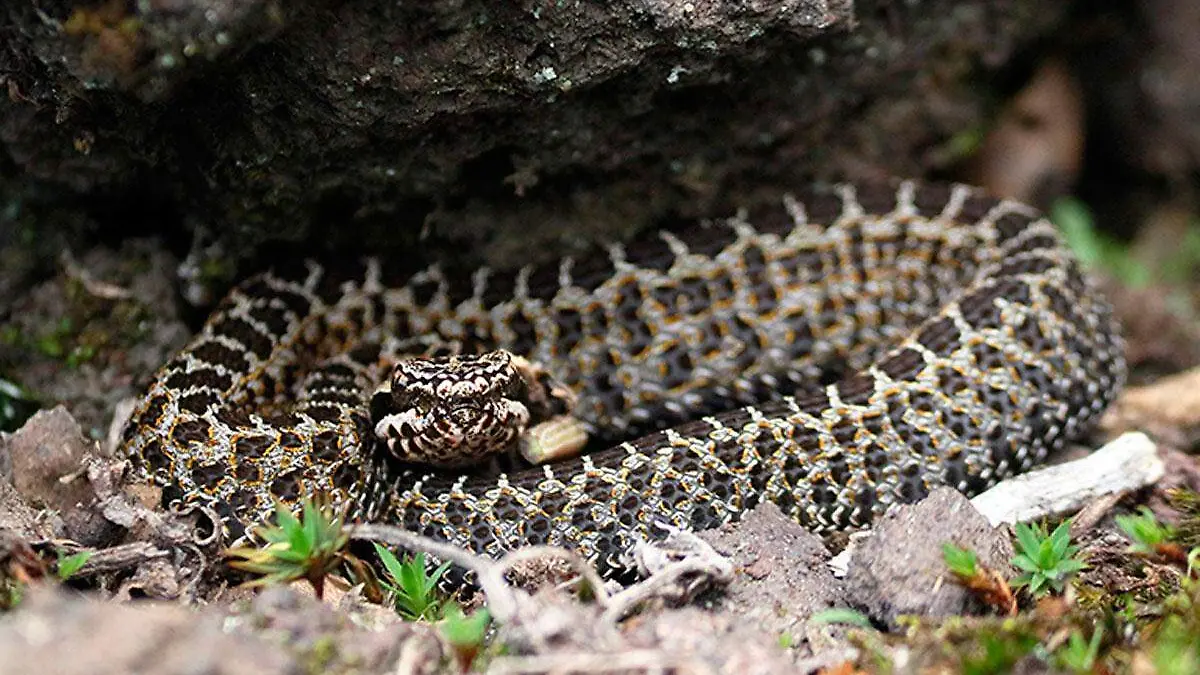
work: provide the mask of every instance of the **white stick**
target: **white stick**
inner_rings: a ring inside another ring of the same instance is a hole
[[[1157,455],[1155,444],[1143,433],[1131,432],[1122,435],[1089,455],[1078,460],[1043,468],[1002,482],[971,500],[973,505],[995,526],[1004,523],[1027,522],[1074,512],[1096,498],[1109,494],[1133,491],[1154,483],[1164,474],[1164,465]]]

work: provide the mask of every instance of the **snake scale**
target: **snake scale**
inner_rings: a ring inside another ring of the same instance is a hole
[[[318,490],[350,509],[354,518],[391,522],[492,556],[532,542],[575,548],[611,577],[627,570],[625,551],[659,522],[695,530],[729,523],[765,499],[809,529],[823,534],[865,526],[892,504],[917,500],[941,484],[972,494],[1040,462],[1052,450],[1085,433],[1125,382],[1123,347],[1113,315],[1047,220],[1025,205],[988,198],[967,187],[904,184],[895,189],[839,188],[783,200],[783,205],[673,232],[651,232],[587,255],[514,271],[451,275],[436,265],[392,284],[385,266],[368,260],[356,274],[335,274],[311,261],[263,273],[234,288],[190,344],[156,375],[126,429],[123,444],[145,477],[162,486],[166,504],[206,503],[216,508],[233,538],[271,513],[275,497],[289,503]],[[572,414],[603,449],[568,460],[491,475],[400,464],[378,449],[370,409],[370,391],[408,351],[428,355],[445,343],[473,352],[502,348],[545,367],[578,398]]]

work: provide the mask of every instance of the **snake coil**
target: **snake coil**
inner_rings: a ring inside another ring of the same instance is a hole
[[[1049,451],[1085,433],[1124,383],[1122,345],[1110,308],[1090,284],[1050,223],[1022,204],[986,198],[963,186],[923,187],[906,182],[896,190],[840,189],[687,231],[650,233],[597,254],[502,274],[485,269],[461,278],[433,266],[396,285],[384,282],[385,267],[371,261],[358,275],[335,276],[314,263],[255,276],[234,289],[187,348],[158,372],[125,432],[125,447],[170,502],[202,501],[216,506],[234,536],[271,512],[275,496],[289,502],[318,490],[351,507],[356,518],[386,520],[493,556],[530,542],[575,548],[608,575],[624,570],[623,553],[657,521],[700,530],[733,520],[767,499],[817,533],[865,526],[892,503],[915,501],[940,484],[974,494],[1041,461]],[[368,396],[397,360],[441,343],[507,350],[547,369],[579,399],[574,413],[594,439],[613,447],[571,460],[491,477],[397,465],[376,449]],[[825,385],[818,379],[840,367],[845,375]]]

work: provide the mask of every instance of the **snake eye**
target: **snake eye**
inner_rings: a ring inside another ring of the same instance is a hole
[[[434,406],[434,401],[427,393],[407,387],[397,389],[389,386],[382,386],[373,393],[369,402],[369,414],[373,423],[377,423],[388,415],[410,411],[414,411],[421,415],[427,415]]]
[[[407,397],[407,403],[406,408],[415,409],[418,414],[425,415],[429,414],[434,409],[434,402],[432,397],[423,393],[415,393]]]
[[[369,414],[372,425],[376,424],[392,411],[392,395],[391,391],[382,388],[376,390],[372,395],[369,404]]]

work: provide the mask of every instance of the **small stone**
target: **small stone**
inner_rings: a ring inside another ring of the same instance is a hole
[[[88,461],[95,456],[95,443],[84,437],[79,424],[65,408],[58,406],[53,409],[36,412],[17,432],[3,438],[0,454],[7,454],[11,465],[11,482],[19,496],[32,507],[49,509],[56,512],[62,523],[55,528],[62,530],[60,534],[84,545],[101,545],[112,538],[116,528],[96,510],[97,496],[87,474]]]
[[[980,564],[1010,578],[1014,571],[1010,564],[1014,551],[1006,528],[993,528],[964,495],[950,488],[938,488],[918,504],[898,506],[891,510],[876,524],[874,536],[858,541],[851,554],[846,586],[852,604],[865,610],[869,617],[894,629],[898,628],[897,617],[901,615],[940,617],[977,612],[983,609],[973,595],[957,583],[943,561],[943,544],[949,542],[975,551]]]
[[[698,534],[718,552],[731,558],[737,571],[734,580],[719,596],[719,608],[722,614],[736,616],[741,624],[758,627],[761,632],[777,637],[784,634],[806,636],[795,655],[802,656],[827,647],[813,632],[806,629],[807,619],[813,614],[834,607],[845,607],[847,602],[841,581],[834,577],[828,565],[831,555],[820,538],[783,514],[774,503],[765,502],[750,511],[740,522]]]

